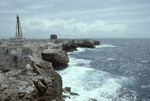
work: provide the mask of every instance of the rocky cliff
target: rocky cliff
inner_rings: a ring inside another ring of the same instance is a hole
[[[60,101],[62,100],[61,95],[62,97],[62,80],[59,74],[58,74],[54,71],[52,66],[51,63],[44,61],[38,58],[34,58],[30,56],[30,63],[25,66],[21,69],[13,70],[6,73],[0,73],[1,77],[0,84],[0,100],[3,101],[52,101],[52,100],[56,101]]]
[[[51,62],[53,67],[56,69],[62,68],[63,67],[67,67],[67,63],[69,62],[69,59],[67,54],[66,51],[64,51],[60,49],[49,49],[45,50],[41,52],[42,58],[43,60]]]
[[[0,71],[1,69],[0,76],[0,101],[51,101],[62,101],[62,81],[61,77],[58,73],[57,74],[53,68],[52,63],[43,60],[41,55],[42,51],[53,48],[59,47],[61,46],[53,43],[48,40],[1,40],[0,51]],[[68,62],[68,57],[67,60]]]
[[[69,39],[67,40],[59,40],[62,44],[62,49],[68,51],[72,51],[77,50],[77,47],[91,48],[95,48],[95,45],[100,45],[100,41],[93,40],[89,39],[71,39],[73,40]]]
[[[63,67],[67,67],[67,63],[69,62],[68,56],[66,52],[68,51],[72,51],[76,50],[77,47],[83,47],[94,48],[94,45],[98,45],[100,43],[99,42],[91,40],[84,40],[78,39],[70,40],[64,39],[66,40],[48,40],[44,39],[42,40],[0,40],[0,93],[0,101],[29,101],[33,100],[34,101],[62,101],[62,81],[61,76],[57,73],[56,73],[54,69],[58,69]]]

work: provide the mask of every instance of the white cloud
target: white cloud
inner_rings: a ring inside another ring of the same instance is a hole
[[[126,26],[127,25],[121,24],[110,24],[100,20],[95,20],[94,22],[88,23],[90,22],[85,22],[77,21],[77,20],[73,18],[69,20],[59,19],[51,20],[35,18],[31,18],[31,19],[24,20],[22,23],[24,31],[33,32],[35,31],[43,33],[49,32],[50,33],[59,33],[66,34],[64,33],[71,35],[80,35],[84,34],[88,35],[88,34],[90,35],[91,33],[95,34],[93,33],[104,32],[113,32],[111,31],[118,32],[122,32],[127,29]]]
[[[92,1],[94,0],[82,0],[84,1],[78,0],[74,1],[66,0],[43,0],[45,1],[37,0],[19,0],[21,1],[15,0],[4,0],[6,1],[1,1],[0,6],[0,11],[1,17],[0,15],[1,22],[0,26],[1,28],[0,33],[2,36],[2,33],[9,34],[11,35],[12,31],[14,31],[16,19],[15,18],[16,14],[19,14],[24,35],[29,36],[28,38],[38,36],[39,34],[38,38],[41,38],[41,35],[45,37],[52,33],[57,33],[61,35],[70,36],[76,36],[81,37],[79,36],[85,37],[83,36],[90,37],[96,35],[107,37],[126,37],[128,33],[128,37],[141,37],[136,34],[143,36],[145,35],[145,37],[150,37],[149,31],[150,13],[150,1],[148,0],[108,0],[104,1],[98,0]],[[9,25],[13,27],[10,29]],[[141,33],[145,33],[145,34],[141,34]]]
[[[80,32],[87,32],[96,30],[97,31],[115,31],[113,30],[120,31],[124,31],[126,29],[126,25],[122,24],[110,24],[100,20],[96,20],[93,22],[89,23],[78,21],[77,20],[73,18],[69,20],[60,19],[50,20],[35,18],[30,18],[32,19],[28,19],[24,21],[23,20],[23,25],[26,27],[28,27],[28,29],[33,30],[40,30],[44,31],[49,30],[51,28],[57,29],[61,30],[65,29],[63,30],[71,30],[75,29],[79,31]],[[54,29],[51,29],[52,30]]]

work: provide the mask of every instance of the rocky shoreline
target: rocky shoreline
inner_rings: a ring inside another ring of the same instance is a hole
[[[54,40],[44,39],[34,40],[36,39],[22,40],[10,40],[6,39],[8,40],[0,40],[0,93],[0,100],[3,101],[32,101],[30,100],[37,101],[63,101],[63,97],[62,92],[64,91],[62,88],[62,79],[60,75],[56,72],[55,73],[55,69],[60,69],[66,67],[69,61],[69,59],[67,53],[68,52],[77,50],[77,47],[81,47],[94,48],[95,46],[100,44],[100,42],[98,41],[93,40],[89,39],[60,39]],[[77,93],[73,93],[71,94],[75,94]]]

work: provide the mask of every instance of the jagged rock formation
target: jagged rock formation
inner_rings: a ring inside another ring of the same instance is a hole
[[[0,71],[1,69],[0,78],[0,101],[33,101],[49,101],[53,100],[60,101],[62,100],[61,95],[62,97],[62,81],[60,75],[55,72],[51,63],[46,61],[42,60],[41,52],[45,50],[46,49],[50,49],[55,47],[59,47],[59,45],[52,43],[54,42],[50,42],[47,40],[19,40],[21,41],[15,40],[3,40],[1,41],[0,50]]]
[[[79,47],[91,48],[95,48],[95,45],[100,45],[100,41],[93,40],[89,39],[84,39],[80,40],[75,40],[75,42],[78,48]]]
[[[75,41],[76,40],[70,40],[67,42],[63,42],[62,47],[62,49],[68,51],[66,52],[71,52],[75,50],[77,50],[77,45]]]
[[[30,64],[27,64],[24,68],[20,70],[10,71],[4,74],[2,73],[0,73],[1,74],[0,87],[0,100],[3,101],[36,101],[51,101],[53,100],[60,101],[63,99],[61,98],[62,92],[62,81],[60,75],[58,74],[54,71],[52,66],[51,63],[44,61],[38,58],[36,58],[30,57]]]
[[[57,69],[59,68],[66,67],[69,60],[66,51],[71,51],[76,50],[77,47],[87,47],[92,48],[99,43],[95,41],[91,40],[45,40],[47,39],[39,40],[35,40],[31,39],[33,40],[0,40],[0,101],[32,101],[30,100],[37,101],[62,101],[62,81],[60,75],[55,72],[53,68]],[[78,93],[69,93],[73,95],[77,94]]]
[[[76,45],[79,47],[83,47],[92,48],[96,47],[94,45],[94,42],[91,40],[76,40]]]
[[[27,56],[32,55],[33,55],[33,53],[31,49],[32,48],[26,47],[10,47],[5,45],[1,45],[3,46],[0,46],[0,61],[1,59],[0,65],[0,69],[7,70],[17,69],[21,68],[27,64],[29,63],[29,57]]]
[[[85,40],[80,39],[66,40],[68,39],[64,40],[51,40],[53,41],[47,40],[23,40],[19,41],[9,40],[0,40],[1,41],[0,50],[0,61],[1,59],[0,65],[0,69],[8,70],[21,68],[27,64],[28,64],[29,60],[28,56],[30,55],[33,56],[41,58],[47,61],[52,62],[53,66],[57,68],[58,67],[66,67],[68,62],[68,57],[66,53],[66,52],[60,50],[60,49],[64,50],[68,52],[68,51],[72,51],[77,50],[77,47],[82,47],[93,48],[96,46],[94,45],[99,45],[99,41],[89,40],[91,39],[83,39]],[[47,59],[46,59],[47,57],[48,56],[50,57]],[[48,53],[48,49],[51,49],[49,51]],[[45,50],[47,50],[46,54],[45,52]],[[54,48],[53,52],[52,52],[52,48],[53,50]],[[52,56],[51,58],[50,56],[51,54]]]
[[[95,48],[95,45],[100,45],[100,41],[93,40],[89,39],[75,39],[73,40],[64,40],[66,41],[59,40],[63,43],[62,48],[62,49],[68,51],[72,51],[77,50],[77,47],[81,47],[90,48]]]
[[[32,56],[41,58],[41,51],[45,50],[46,49],[50,49],[54,47],[59,47],[59,45],[52,43],[54,42],[50,42],[47,40],[25,40],[23,41],[5,40],[0,42],[3,43],[0,46],[0,69],[6,70],[19,69],[28,64],[29,62],[29,56]]]

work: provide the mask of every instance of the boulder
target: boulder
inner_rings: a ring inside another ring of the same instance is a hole
[[[48,49],[43,51],[42,50],[41,55],[43,60],[51,62],[53,67],[56,69],[62,68],[63,67],[67,67],[67,63],[69,62],[69,59],[67,54],[66,51],[65,51],[58,49]]]
[[[2,78],[0,80],[0,101],[53,101],[51,100],[57,101],[61,101],[62,99],[62,79],[59,74],[54,71],[52,66],[51,63],[44,61],[38,58],[32,57],[30,57],[30,64],[27,64],[24,68],[20,70],[10,71],[6,73],[2,74],[2,73],[0,74]]]

